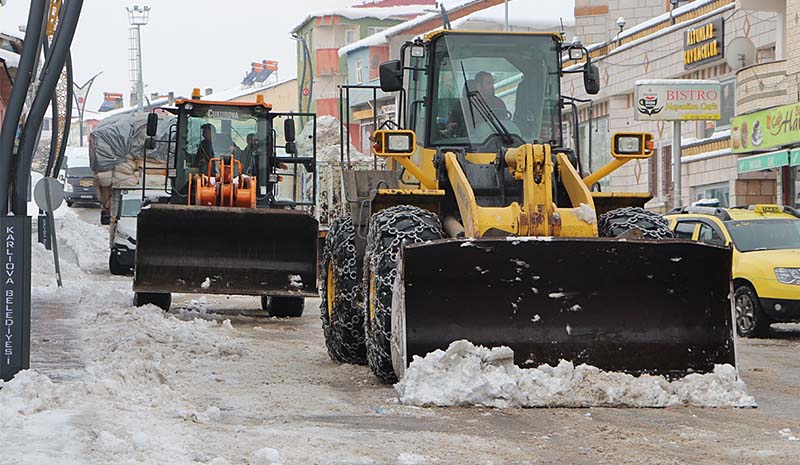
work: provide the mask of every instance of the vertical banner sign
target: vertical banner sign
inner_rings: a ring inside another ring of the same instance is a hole
[[[37,218],[37,236],[38,242],[44,245],[47,251],[52,249],[52,248],[49,219],[47,215],[43,213],[40,213]]]
[[[31,271],[30,264],[31,218],[26,216],[0,216],[0,231],[3,237],[1,253],[2,261],[2,278],[0,282],[0,292],[2,296],[2,317],[0,327],[0,378],[9,382],[19,371],[30,368],[30,283]]]

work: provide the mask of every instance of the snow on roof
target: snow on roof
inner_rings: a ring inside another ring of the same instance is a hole
[[[535,8],[531,5],[530,0],[511,0],[508,5],[509,13],[509,26],[527,28],[540,31],[560,31],[562,20],[565,27],[571,27],[575,26],[574,9],[574,0],[566,0],[554,2],[538,2]],[[477,28],[484,24],[505,25],[505,4],[500,4],[492,7],[477,11],[457,20],[453,21],[452,26],[456,29],[464,29]]]
[[[416,16],[425,13],[425,9],[430,9],[432,5],[407,5],[403,6],[387,7],[382,8],[378,7],[373,8],[367,7],[353,7],[326,9],[314,11],[308,14],[305,19],[294,28],[291,32],[296,32],[312,19],[317,17],[332,16],[340,16],[348,19],[355,20],[369,18],[382,20],[393,19],[405,19],[411,16]]]
[[[100,113],[96,119],[102,121],[112,116],[133,112],[137,110],[137,105],[127,106],[106,112]],[[159,98],[160,99],[151,100],[150,103],[145,105],[145,108],[152,108],[161,106],[169,103],[169,97]]]
[[[562,19],[565,27],[571,27],[575,26],[574,11],[574,0],[569,0],[545,3],[538,3],[535,9],[531,7],[530,0],[509,0],[509,20],[510,26],[528,28],[542,31],[547,30],[560,30]],[[339,49],[338,56],[343,56],[352,51],[363,48],[387,44],[392,37],[426,22],[439,18],[441,13],[427,13],[389,28],[379,33],[374,34],[354,43]],[[499,4],[470,14],[452,22],[452,28],[459,29],[479,28],[486,24],[505,24],[505,4]],[[456,12],[462,8],[471,6],[484,0],[444,0],[444,4],[449,13]]]
[[[343,56],[352,51],[367,47],[389,44],[389,38],[411,29],[419,25],[438,18],[442,15],[438,12],[428,12],[391,27],[381,32],[372,35],[344,47],[340,48],[338,52],[339,56]],[[449,14],[463,8],[485,0],[444,0],[439,3],[444,5]]]
[[[278,86],[279,86],[297,79],[294,77],[279,81],[252,87],[243,87],[239,86],[223,90],[218,92],[214,92],[205,98],[217,101],[228,101],[233,100]]]
[[[17,54],[0,48],[0,58],[5,62],[7,67],[14,68],[18,67],[19,61],[20,56]]]

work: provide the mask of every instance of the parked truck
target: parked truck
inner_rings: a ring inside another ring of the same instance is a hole
[[[137,189],[166,190],[166,161],[169,148],[167,144],[159,144],[152,150],[145,150],[147,114],[122,114],[109,117],[99,124],[90,136],[89,149],[89,164],[94,175],[94,183],[97,187],[97,198],[101,207],[100,219],[102,224],[110,224],[114,189]],[[157,140],[169,140],[169,131],[174,129],[175,117],[162,114],[158,116],[162,122]]]
[[[109,261],[109,272],[114,275],[132,275],[135,263],[137,218],[142,206],[149,201],[157,201],[158,198],[168,196],[162,189],[145,189],[141,187],[132,187],[130,188],[114,188],[112,192],[112,199],[110,213],[109,244],[110,248]]]

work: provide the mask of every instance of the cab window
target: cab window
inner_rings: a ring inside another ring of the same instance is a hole
[[[716,229],[709,225],[705,224],[701,224],[698,236],[699,241],[711,244],[720,245],[725,245],[725,240],[722,236]]]
[[[696,223],[692,222],[679,222],[676,227],[674,234],[676,238],[693,239],[693,236],[696,225]]]

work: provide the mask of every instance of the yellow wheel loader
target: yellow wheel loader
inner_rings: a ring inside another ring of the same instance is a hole
[[[328,351],[336,361],[367,364],[384,383],[398,379],[411,360],[463,338],[485,346],[510,346],[518,365],[556,364],[561,359],[634,374],[657,373],[672,377],[694,372],[709,372],[719,363],[735,364],[730,288],[731,251],[726,248],[673,239],[665,219],[641,208],[652,197],[645,193],[613,193],[592,191],[594,184],[626,162],[649,157],[653,151],[652,135],[640,133],[613,134],[610,163],[592,173],[583,173],[578,152],[567,147],[561,111],[571,100],[561,94],[562,57],[586,59],[580,71],[588,94],[599,91],[597,66],[592,65],[584,46],[563,44],[561,34],[481,32],[444,30],[403,45],[399,59],[380,65],[381,90],[398,93],[398,126],[373,132],[373,154],[386,160],[386,170],[345,171],[344,184],[351,212],[333,223],[324,248],[321,313]]]
[[[230,294],[260,296],[263,309],[274,316],[302,316],[304,297],[317,295],[317,260],[318,224],[312,213],[313,199],[303,200],[303,172],[315,173],[315,154],[297,154],[293,117],[314,115],[274,113],[269,103],[218,102],[200,99],[198,91],[194,98],[176,100],[176,107],[165,109],[177,116],[175,125],[170,128],[168,140],[160,141],[169,145],[164,189],[168,195],[143,207],[138,215],[134,283],[134,305],[154,304],[168,310],[172,293]],[[158,118],[152,113],[148,123],[149,147],[154,146]],[[285,146],[277,146],[275,121],[284,119]],[[311,176],[312,190],[316,196],[316,178]],[[287,155],[279,155],[278,148],[284,149]]]

